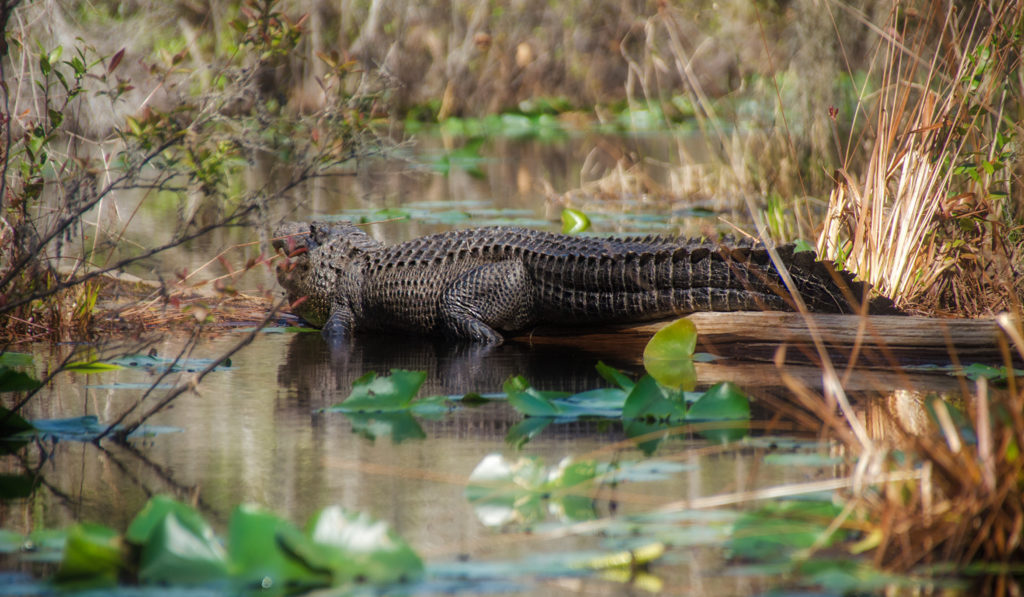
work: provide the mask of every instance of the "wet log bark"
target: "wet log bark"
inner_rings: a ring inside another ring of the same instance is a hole
[[[722,356],[757,360],[772,359],[780,345],[788,345],[787,359],[807,362],[817,362],[813,339],[820,338],[828,348],[831,356],[841,363],[855,357],[861,364],[879,366],[920,362],[946,362],[954,358],[991,360],[1001,358],[1000,341],[1002,333],[995,321],[990,319],[944,319],[904,316],[871,316],[815,314],[809,316],[784,312],[708,312],[689,315],[698,330],[698,350]],[[650,323],[584,328],[542,327],[520,336],[515,340],[535,344],[560,344],[597,349],[639,353],[653,334],[669,322],[660,321]]]

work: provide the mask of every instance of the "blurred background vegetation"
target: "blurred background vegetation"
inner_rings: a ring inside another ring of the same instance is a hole
[[[712,197],[754,215],[751,232],[779,240],[817,240],[819,253],[857,272],[905,306],[973,315],[1017,307],[1020,295],[1021,162],[1018,149],[1024,97],[1021,57],[1023,0],[1000,2],[839,0],[545,1],[222,0],[203,2],[5,0],[0,8],[5,26],[6,140],[0,310],[19,308],[85,278],[34,275],[18,277],[31,263],[68,257],[79,226],[76,259],[96,265],[101,236],[117,246],[132,220],[118,221],[121,231],[82,233],[82,219],[113,193],[142,192],[148,204],[168,202],[177,213],[177,244],[260,219],[265,236],[269,207],[305,180],[385,151],[425,125],[469,122],[502,114],[537,118],[569,130],[612,130],[621,136],[668,135],[675,155],[653,159],[632,146],[613,149],[594,141],[611,164],[592,173],[584,162],[578,187],[548,188],[547,200],[588,209],[605,198],[629,194],[655,198],[654,209],[674,212]],[[287,171],[266,188],[246,189],[232,173],[244,168]],[[695,160],[683,138],[697,131],[713,159]],[[127,262],[106,260],[100,269],[118,270]],[[95,300],[79,296],[76,309]]]

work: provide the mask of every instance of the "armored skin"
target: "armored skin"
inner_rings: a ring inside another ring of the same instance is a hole
[[[278,279],[298,315],[334,340],[367,330],[437,335],[492,344],[503,342],[503,333],[519,331],[540,324],[626,323],[668,318],[698,311],[793,310],[792,298],[762,244],[720,244],[659,236],[612,238],[571,236],[513,227],[501,227],[458,230],[415,239],[393,246],[383,245],[352,224],[351,223],[285,223],[274,232],[274,247],[288,257],[278,268]],[[810,252],[795,253],[788,244],[777,250],[810,311],[853,314],[866,289],[847,274],[835,271],[830,263],[816,261]],[[871,313],[896,312],[889,300],[879,296],[868,303]]]

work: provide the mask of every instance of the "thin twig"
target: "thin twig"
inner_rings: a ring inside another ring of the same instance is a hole
[[[266,318],[233,347],[219,357],[213,360],[207,367],[173,389],[158,403],[139,418],[139,420],[116,433],[117,439],[124,440],[129,436],[150,418],[165,408],[179,396],[187,391],[195,389],[205,376],[214,370],[233,355],[253,341],[265,326],[269,324],[284,305],[285,301],[278,301],[271,309]]]

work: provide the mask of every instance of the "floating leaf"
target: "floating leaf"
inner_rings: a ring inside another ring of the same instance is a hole
[[[578,234],[590,228],[591,224],[590,220],[584,212],[570,208],[566,208],[561,211],[562,231],[565,234]]]
[[[685,404],[680,400],[668,395],[663,387],[650,375],[645,375],[637,383],[626,399],[622,413],[623,419],[632,420],[663,421],[683,421],[686,416]]]
[[[109,527],[90,523],[78,523],[68,530],[62,563],[57,573],[57,580],[64,582],[80,582],[92,585],[111,585],[116,583],[119,571],[124,567],[122,556],[122,541],[118,533]]]
[[[31,366],[33,362],[33,355],[26,353],[21,353],[9,351],[0,352],[0,367],[18,368]]]
[[[190,517],[184,518],[174,511],[168,511],[159,520],[149,534],[142,550],[139,565],[139,579],[144,582],[192,585],[227,578],[228,567],[224,551],[204,522],[198,530]]]
[[[634,387],[635,382],[619,370],[604,363],[599,361],[595,367],[597,371],[602,378],[611,383],[628,392]]]
[[[350,420],[354,432],[371,440],[384,436],[390,436],[393,443],[398,444],[410,439],[425,439],[426,435],[421,426],[409,411],[394,411],[392,412],[371,413],[363,412],[344,412],[345,416]]]
[[[738,419],[746,420],[750,418],[750,406],[748,397],[740,388],[731,382],[721,382],[708,389],[690,408],[687,413],[687,420],[715,420]]]
[[[161,523],[163,519],[172,514],[193,533],[203,538],[210,539],[214,537],[213,530],[195,509],[167,495],[157,495],[150,499],[133,519],[125,533],[125,540],[138,545],[144,545],[149,539],[155,528]]]
[[[510,428],[505,437],[505,442],[516,448],[520,448],[539,434],[553,422],[553,419],[548,417],[528,417],[523,420],[515,424]]]
[[[559,415],[560,410],[551,400],[568,396],[568,393],[560,392],[541,392],[531,387],[523,376],[513,376],[503,384],[503,388],[507,395],[510,405],[519,412],[527,416],[550,417]]]
[[[567,520],[588,520],[595,517],[593,499],[589,497],[588,485],[593,482],[597,474],[596,464],[591,461],[573,461],[567,458],[552,469],[546,468],[540,458],[524,457],[510,462],[498,453],[485,456],[470,475],[466,490],[467,499],[473,504],[478,517],[484,525],[495,527],[514,523],[532,523],[542,520],[550,511]]]
[[[330,571],[313,567],[306,558],[315,556],[319,550],[300,530],[290,523],[267,511],[253,505],[243,505],[235,509],[229,522],[228,541],[232,575],[248,586],[259,586],[281,592],[289,588],[293,590],[303,587],[325,586],[331,582]]]
[[[648,373],[663,385],[673,388],[692,390],[696,385],[696,373],[692,358],[696,347],[697,332],[694,324],[688,319],[680,319],[667,325],[655,333],[645,348],[643,358],[644,366]]]
[[[1009,376],[1019,377],[1024,376],[1024,370],[1018,369],[1009,369],[1005,366],[995,367],[980,363],[973,363],[962,368],[963,374],[972,380],[976,380],[983,377],[991,382],[998,383],[1005,383]]]
[[[308,532],[311,539],[323,551],[322,560],[333,571],[335,585],[354,581],[380,583],[406,582],[417,578],[422,575],[424,569],[422,561],[413,549],[384,522],[376,520],[366,514],[349,512],[337,506],[332,506],[322,510],[311,519]]]
[[[8,554],[20,552],[26,546],[27,542],[26,537],[20,533],[4,529],[0,529],[0,553]]]
[[[413,399],[426,379],[426,373],[422,371],[411,371],[396,369],[387,376],[380,377],[374,372],[367,373],[353,383],[352,392],[346,400],[327,409],[342,412],[380,412],[406,410],[410,408]]]
[[[827,546],[839,539],[841,533],[824,534],[841,509],[830,502],[818,501],[793,501],[770,502],[758,509],[745,513],[734,524],[732,536],[726,545],[735,556],[762,561],[776,561],[786,558],[796,550],[806,549],[816,544]]]
[[[123,367],[114,363],[107,363],[99,361],[80,361],[67,364],[62,368],[66,371],[76,372],[90,374],[123,369]]]

